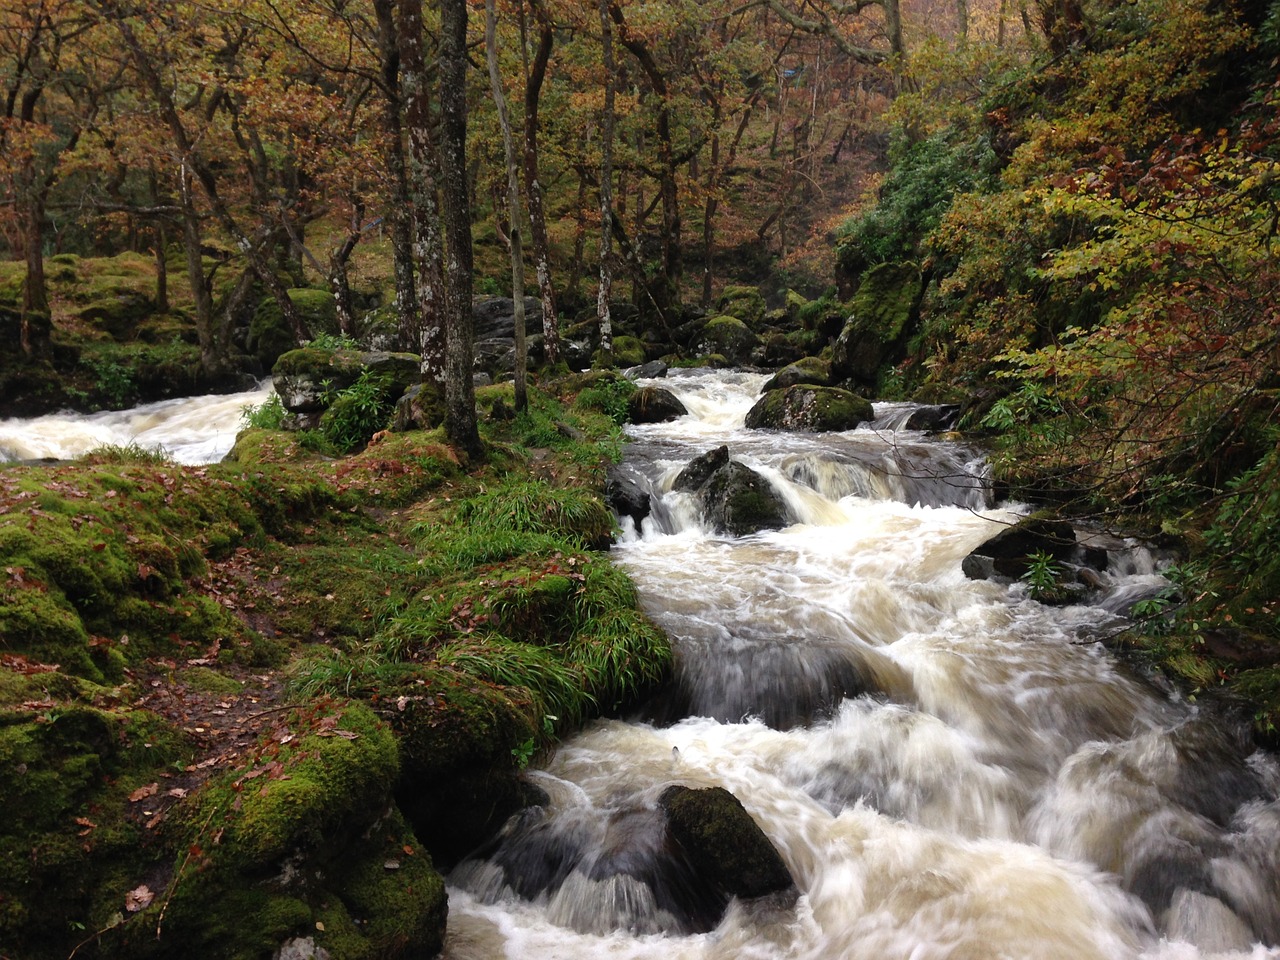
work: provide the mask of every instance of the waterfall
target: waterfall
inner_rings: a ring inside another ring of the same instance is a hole
[[[673,683],[631,720],[603,720],[566,742],[532,779],[547,799],[511,822],[501,838],[453,871],[448,959],[547,958],[902,960],[1280,958],[1280,767],[1191,703],[1168,699],[1091,640],[1122,625],[1127,602],[1159,587],[1158,559],[1138,544],[1097,536],[1094,546],[1114,558],[1086,602],[1058,609],[1040,605],[1020,585],[968,580],[960,569],[966,554],[1023,513],[1017,505],[991,503],[982,459],[959,443],[909,430],[903,407],[879,408],[873,425],[841,434],[815,435],[746,430],[742,423],[765,378],[748,373],[695,371],[658,381],[679,396],[691,414],[671,423],[633,427],[623,468],[650,495],[651,514],[619,539],[613,553],[637,583],[645,610],[672,638],[678,666]],[[707,921],[657,818],[658,798],[672,784],[725,787],[738,798],[779,851],[800,892],[794,901],[733,901],[724,915]],[[675,477],[693,458],[721,445],[767,480],[787,504],[790,526],[735,539],[710,530],[691,494],[671,489]]]
[[[62,412],[33,418],[0,420],[0,462],[43,459],[68,460],[80,458],[96,447],[136,445],[166,453],[179,463],[194,464],[217,462],[233,447],[244,407],[261,405],[273,393],[272,380],[266,379],[253,390],[229,394],[170,399],[123,410],[85,414]]]

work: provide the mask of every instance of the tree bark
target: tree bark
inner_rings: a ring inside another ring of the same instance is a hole
[[[526,322],[524,300],[524,272],[521,222],[522,218],[519,187],[520,167],[515,151],[510,119],[498,61],[496,0],[485,0],[486,17],[485,46],[492,95],[498,116],[503,141],[507,183],[507,200],[509,223],[509,242],[511,266],[515,357],[514,384],[514,401],[517,412],[524,412],[528,408]]]
[[[436,151],[432,136],[432,121],[429,79],[423,47],[422,0],[399,0],[399,38],[406,125],[408,129],[408,190],[413,212],[414,236],[413,256],[417,277],[417,297],[421,318],[418,341],[422,380],[442,389],[446,376],[446,336],[443,318],[444,277]]]
[[[610,0],[598,0],[602,34],[601,43],[603,69],[605,73],[605,94],[602,118],[602,148],[601,173],[599,189],[601,218],[600,271],[597,299],[597,312],[600,334],[600,353],[602,365],[611,366],[613,357],[612,329],[610,307],[612,280],[611,254],[613,226],[612,177],[612,156],[614,135],[616,66],[614,60]]]
[[[558,316],[552,280],[549,239],[547,230],[543,189],[539,175],[539,152],[538,137],[540,94],[553,45],[554,29],[539,0],[531,0],[538,31],[538,46],[531,68],[527,56],[527,47],[522,43],[526,76],[525,97],[523,164],[535,270],[543,311],[543,346],[545,363],[550,366],[559,363],[561,354]],[[525,21],[522,13],[521,19],[522,33]]]
[[[447,256],[445,272],[446,386],[445,432],[451,443],[473,458],[483,454],[476,418],[473,381],[472,258],[471,222],[466,159],[466,67],[467,0],[440,0],[441,30],[440,57],[441,89],[441,161],[442,207]]]
[[[401,342],[406,345],[417,342],[420,336],[421,320],[414,275],[413,254],[414,227],[403,138],[404,128],[400,79],[400,49],[396,26],[394,0],[373,0],[378,26],[378,40],[381,74],[384,158],[391,180],[391,206],[389,214],[393,252],[393,266],[398,324]]]

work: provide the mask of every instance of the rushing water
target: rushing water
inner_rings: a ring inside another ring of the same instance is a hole
[[[179,463],[190,464],[217,462],[233,447],[244,407],[264,403],[274,390],[268,378],[252,391],[221,395],[171,399],[124,410],[84,414],[64,412],[28,419],[0,419],[0,461],[53,459],[58,460],[77,459],[98,446],[135,444],[143,448],[163,450]]]
[[[635,722],[602,721],[565,744],[533,778],[550,799],[512,823],[497,848],[452,874],[448,960],[785,958],[893,960],[1280,958],[1280,774],[1273,759],[1250,752],[1242,737],[1138,680],[1093,641],[1123,624],[1116,612],[1158,580],[1150,556],[1134,545],[1111,543],[1112,562],[1089,604],[1051,609],[1028,598],[1022,586],[968,580],[960,569],[963,556],[1018,516],[1017,508],[988,504],[979,459],[961,447],[893,428],[900,411],[880,407],[880,427],[821,437],[745,430],[742,421],[764,379],[756,375],[701,372],[664,380],[692,412],[674,423],[633,428],[625,467],[655,490],[654,513],[615,547],[615,557],[636,580],[646,610],[672,637],[679,658],[675,684]],[[674,784],[725,787],[736,795],[774,843],[796,881],[800,898],[737,903],[710,932],[682,916],[662,855],[657,796]],[[733,540],[706,530],[689,495],[670,491],[674,476],[692,457],[722,443],[781,490],[797,522],[783,530]]]

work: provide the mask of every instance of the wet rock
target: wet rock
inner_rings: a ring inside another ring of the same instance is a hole
[[[431,429],[443,423],[445,412],[444,397],[438,386],[419,383],[409,387],[396,403],[391,429],[395,432],[404,432],[416,429]]]
[[[826,386],[830,384],[830,362],[809,356],[786,366],[765,383],[763,388],[765,392],[779,389],[783,389],[800,384]]]
[[[729,451],[727,445],[722,445],[692,460],[677,476],[672,489],[686,491],[696,491],[702,487],[714,472],[729,463]]]
[[[636,424],[659,423],[676,419],[689,413],[687,408],[671,391],[662,387],[646,386],[638,389],[627,399],[628,421]]]
[[[635,477],[623,472],[624,468],[619,465],[609,467],[605,488],[605,500],[619,517],[630,517],[637,526],[651,513],[651,497]]]
[[[914,263],[881,263],[867,272],[850,303],[852,315],[845,324],[834,346],[832,361],[832,374],[835,381],[848,380],[860,385],[872,385],[883,364],[896,362],[901,355],[916,320],[923,291],[922,274]]]
[[[698,789],[678,785],[666,789],[658,803],[665,812],[671,838],[684,850],[702,882],[733,896],[748,899],[794,890],[794,881],[774,846],[735,796],[721,787]]]
[[[758,343],[756,335],[743,321],[729,315],[721,315],[708,320],[702,330],[698,352],[704,355],[721,355],[731,364],[739,365],[747,362]]]
[[[632,380],[665,378],[669,370],[668,364],[660,360],[656,360],[625,369],[621,372],[626,378]]]
[[[904,424],[904,429],[924,431],[941,431],[953,429],[957,421],[960,409],[959,405],[948,404],[923,406],[913,411]]]
[[[972,551],[962,562],[962,569],[969,579],[990,579],[998,577],[1019,579],[1031,568],[1032,555],[1043,552],[1060,562],[1069,558],[1076,549],[1076,537],[1072,525],[1067,521],[1039,515],[1035,515],[1021,520],[997,534]]]
[[[389,391],[397,396],[418,380],[420,373],[420,359],[416,354],[379,351],[306,347],[284,353],[277,361],[273,369],[274,386],[286,409],[292,413],[317,413],[326,408],[330,394],[351,386],[367,371],[385,380]]]
[[[734,536],[744,536],[767,529],[778,529],[790,523],[789,512],[783,499],[764,477],[742,464],[730,460],[727,446],[721,446],[692,461],[676,478],[674,489],[692,492],[698,501],[708,522],[719,532]]]
[[[872,420],[875,416],[870,402],[846,390],[807,384],[798,384],[784,389],[767,391],[747,414],[745,425],[750,428],[764,428],[818,432],[841,431],[856,428],[860,423]]]

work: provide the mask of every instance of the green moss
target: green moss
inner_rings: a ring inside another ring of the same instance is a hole
[[[767,308],[764,298],[756,288],[745,286],[726,286],[717,299],[717,306],[721,313],[737,318],[753,330],[759,329]]]
[[[249,347],[264,366],[270,367],[281,355],[297,347],[297,340],[294,332],[285,321],[279,304],[273,298],[266,298],[259,304],[250,323],[248,342]],[[335,299],[330,291],[305,288],[291,288],[287,292],[290,301],[300,315],[311,336],[334,333],[337,328]]]
[[[731,363],[738,364],[747,362],[750,358],[750,353],[758,344],[757,337],[744,322],[732,316],[722,315],[708,320],[703,331],[699,352],[705,355],[721,355]]]
[[[753,428],[796,429],[816,432],[849,430],[875,417],[870,402],[845,390],[806,384],[799,384],[785,389],[771,390],[765,393],[747,415],[746,425]]]
[[[613,337],[612,346],[613,350],[611,366],[617,368],[624,368],[643,364],[646,359],[644,343],[636,337],[623,335]],[[593,359],[593,366],[604,367],[603,356],[598,350]]]

